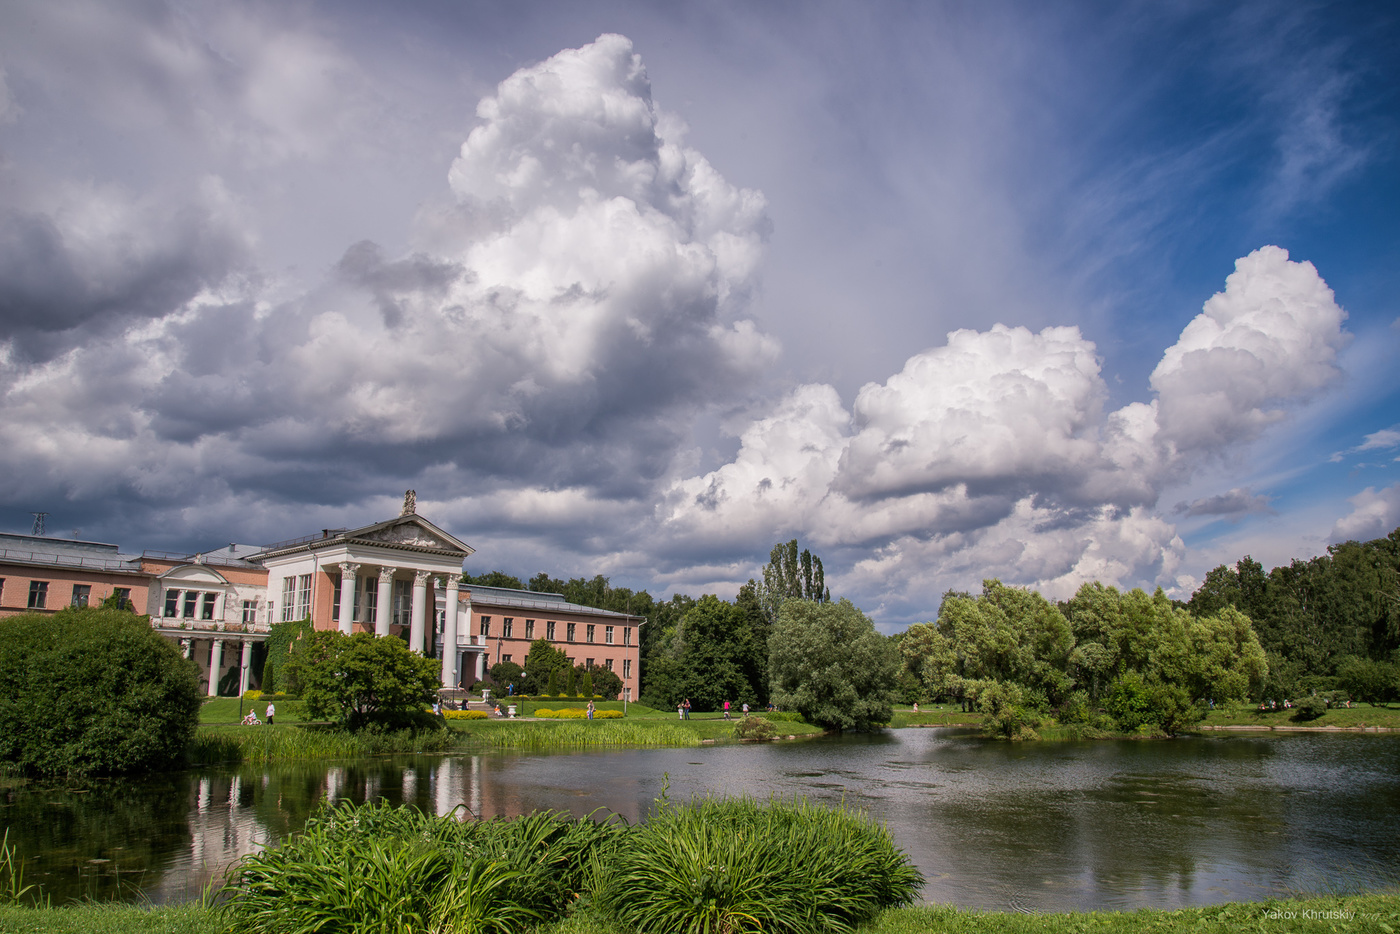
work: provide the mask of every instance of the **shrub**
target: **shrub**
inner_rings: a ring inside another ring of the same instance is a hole
[[[1033,700],[1021,686],[1011,682],[991,682],[981,692],[977,701],[984,714],[982,728],[987,735],[1016,740],[1035,740],[1040,738],[1034,730],[1042,724],[1042,719],[1035,708]]]
[[[1302,700],[1297,706],[1292,718],[1296,721],[1310,721],[1322,717],[1328,710],[1327,704],[1322,698],[1314,696]]]
[[[278,846],[244,858],[229,874],[223,911],[232,934],[298,934],[325,931],[419,931],[500,934],[559,917],[590,886],[597,861],[608,858],[613,841],[626,830],[621,824],[575,819],[552,812],[539,812],[511,820],[461,821],[455,813],[438,818],[412,809],[373,804],[343,806],[320,809],[303,831]]]
[[[734,732],[738,738],[748,740],[772,740],[777,734],[777,729],[771,721],[761,717],[751,717],[742,719],[736,724]]]
[[[423,709],[432,702],[438,685],[439,663],[412,653],[401,639],[381,638],[362,632],[347,636],[335,630],[315,632],[301,641],[284,666],[290,682],[301,686],[307,712],[313,717],[328,719],[347,729],[356,730],[373,724],[393,728],[434,728],[437,720]]]
[[[622,927],[645,934],[762,931],[772,934],[815,934],[827,931],[850,931],[885,908],[911,903],[924,880],[905,855],[895,847],[886,829],[861,812],[817,807],[801,802],[704,799],[679,808],[662,803],[644,824],[634,829],[616,851],[602,887],[601,905]]]
[[[488,719],[490,714],[486,711],[480,710],[444,710],[443,717],[449,720],[475,720]]]
[[[67,608],[53,615],[24,614],[0,620],[0,759],[24,773],[42,775],[113,774],[162,770],[176,766],[194,734],[202,701],[196,665],[183,658],[175,644],[151,630],[148,618],[117,609]]]

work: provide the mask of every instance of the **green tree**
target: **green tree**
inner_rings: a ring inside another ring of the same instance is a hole
[[[616,700],[622,690],[623,686],[620,677],[610,669],[599,667],[595,667],[591,672],[593,679],[593,693],[598,695],[607,700]]]
[[[801,599],[819,602],[830,602],[831,598],[824,579],[824,569],[821,559],[812,555],[808,549],[798,550],[798,539],[793,539],[786,543],[775,545],[770,553],[770,560],[763,570],[761,583],[751,579],[747,584],[752,588],[770,623],[775,622],[782,603],[788,599]]]
[[[592,671],[581,666],[582,670],[579,679],[580,693],[585,697],[591,698],[595,694],[594,680]]]
[[[0,760],[25,774],[61,776],[150,772],[176,766],[195,732],[201,701],[197,666],[182,657],[177,647],[151,629],[149,619],[122,609],[66,608],[53,615],[24,614],[0,620]]]
[[[466,588],[472,585],[486,586],[513,589],[526,589],[524,585],[519,578],[499,570],[479,574],[477,576],[463,574],[462,587]]]
[[[526,687],[526,693],[532,694],[545,693],[558,694],[562,689],[561,685],[551,683],[551,676],[556,670],[569,667],[568,657],[545,638],[538,638],[531,643],[527,654],[523,682]]]
[[[793,599],[784,602],[770,640],[770,672],[772,700],[778,706],[800,712],[807,721],[832,729],[866,729],[890,721],[900,656],[892,643],[875,631],[873,622],[845,598],[835,604]]]
[[[424,725],[423,710],[434,699],[441,666],[410,651],[402,640],[358,633],[347,636],[335,630],[314,632],[295,647],[285,666],[291,679],[298,685],[308,713],[315,718],[329,719],[345,729],[358,730],[373,724],[397,728]]]
[[[507,685],[519,685],[520,677],[524,670],[521,666],[513,661],[502,661],[496,663],[490,668],[489,673],[492,682],[498,686],[498,690],[504,691]]]

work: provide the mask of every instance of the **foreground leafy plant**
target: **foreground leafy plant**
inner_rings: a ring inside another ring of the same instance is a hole
[[[825,809],[802,802],[703,799],[678,808],[662,803],[649,820],[632,832],[616,857],[602,897],[604,911],[626,927],[645,934],[739,934],[762,931],[778,934],[815,934],[827,931],[850,932],[883,909],[911,903],[924,880],[884,829],[864,814],[843,809]]]

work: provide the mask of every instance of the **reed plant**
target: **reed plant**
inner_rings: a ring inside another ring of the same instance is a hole
[[[644,934],[817,934],[821,932],[850,932],[883,909],[910,904],[923,884],[922,876],[894,844],[886,828],[859,811],[818,807],[805,802],[706,798],[675,808],[663,801],[645,823],[636,829],[618,852],[603,887],[603,910],[626,928]]]
[[[19,905],[23,903],[37,902],[42,905],[47,903],[47,899],[41,897],[36,885],[24,883],[24,862],[8,843],[8,827],[0,839],[0,905]]]
[[[343,758],[410,753],[444,752],[455,744],[457,737],[446,729],[431,731],[351,731],[310,727],[277,728],[261,727],[241,727],[234,729],[200,729],[188,749],[187,758],[194,765],[252,763],[281,760]]]
[[[683,747],[700,745],[700,738],[694,731],[676,724],[654,721],[639,723],[623,720],[608,720],[594,723],[572,721],[524,723],[492,723],[491,728],[472,733],[471,737],[494,749],[515,749],[529,751],[563,747],[627,746],[640,747]]]

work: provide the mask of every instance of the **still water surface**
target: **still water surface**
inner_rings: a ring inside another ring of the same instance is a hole
[[[27,861],[26,881],[40,882],[52,896],[186,901],[234,860],[298,830],[319,801],[382,799],[444,814],[461,804],[483,817],[556,807],[579,816],[604,807],[636,822],[668,783],[672,801],[706,793],[792,796],[859,806],[885,822],[928,879],[923,898],[967,907],[1045,911],[1184,906],[1325,889],[1377,887],[1400,879],[1400,736],[1292,734],[1183,738],[1167,742],[999,743],[957,729],[908,729],[867,736],[824,737],[788,743],[675,749],[415,757],[186,772],[138,782],[98,783],[81,790],[29,787],[0,796],[0,822]]]

